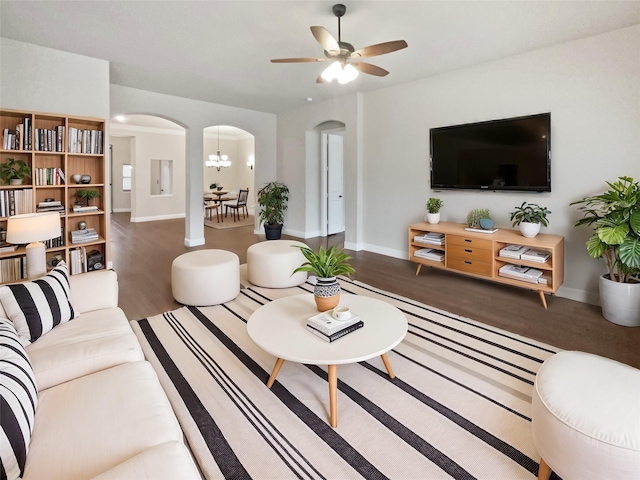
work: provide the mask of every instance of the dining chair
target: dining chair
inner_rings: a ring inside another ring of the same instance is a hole
[[[243,214],[243,218],[247,218],[248,216],[247,201],[248,197],[249,189],[239,189],[238,196],[236,204],[225,204],[225,218],[228,214],[230,207],[233,211],[234,223],[236,220],[236,215],[239,221],[240,219],[240,212],[244,212]]]

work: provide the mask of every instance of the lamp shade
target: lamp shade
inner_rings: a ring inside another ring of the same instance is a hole
[[[61,235],[60,216],[58,212],[48,212],[44,213],[35,213],[10,216],[7,221],[7,231],[6,242],[16,244],[25,244],[33,242],[38,242],[58,237]]]

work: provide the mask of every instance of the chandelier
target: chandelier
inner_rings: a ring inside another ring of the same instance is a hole
[[[224,168],[229,167],[231,163],[227,155],[222,155],[220,150],[220,146],[219,139],[220,141],[219,132],[219,125],[217,128],[217,149],[216,154],[210,155],[208,160],[206,160],[205,165],[208,167],[216,167],[218,172],[223,166]]]

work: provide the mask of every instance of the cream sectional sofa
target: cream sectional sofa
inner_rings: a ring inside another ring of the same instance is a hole
[[[70,301],[79,317],[60,324],[25,348],[32,365],[38,392],[38,401],[23,475],[23,479],[157,479],[200,479],[200,474],[183,440],[183,434],[166,396],[151,365],[144,360],[143,353],[124,313],[118,306],[118,286],[116,272],[103,270],[70,277]],[[0,315],[7,316],[0,306]]]

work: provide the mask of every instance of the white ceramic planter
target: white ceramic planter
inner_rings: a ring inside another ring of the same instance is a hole
[[[624,326],[640,326],[640,283],[623,283],[612,281],[602,275],[599,280],[600,295],[600,299],[603,317],[613,323]]]
[[[426,213],[427,221],[430,224],[438,224],[440,220],[440,212],[436,213]]]
[[[530,238],[536,237],[541,228],[541,224],[539,223],[521,222],[519,226],[521,234],[525,237]]]

